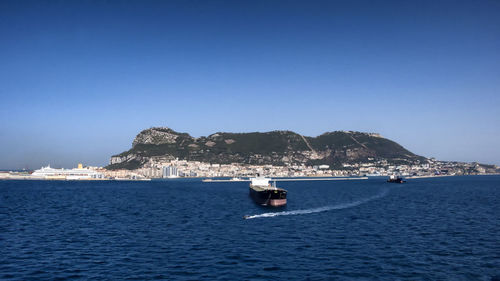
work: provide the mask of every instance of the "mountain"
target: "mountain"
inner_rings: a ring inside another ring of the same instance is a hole
[[[281,131],[242,133],[230,133],[220,132],[204,137],[195,138],[186,133],[180,133],[166,127],[154,127],[140,132],[133,141],[131,150],[112,156],[107,169],[137,169],[154,158],[171,159],[180,159],[220,164],[239,163],[262,165],[268,164],[277,165],[317,165],[326,164],[334,168],[340,168],[344,164],[364,163],[376,160],[384,160],[396,164],[411,164],[425,162],[426,158],[414,154],[395,142],[374,133],[368,133],[348,131],[340,131],[328,132],[316,137],[304,136],[291,131]]]

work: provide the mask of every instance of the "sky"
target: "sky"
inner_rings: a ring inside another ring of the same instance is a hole
[[[379,133],[419,155],[446,160],[500,164],[500,2],[491,0],[473,1],[280,1],[273,0],[229,1],[13,1],[0,0],[0,169],[35,169],[47,164],[58,167],[74,167],[79,162],[89,165],[102,166],[108,163],[110,156],[129,149],[134,138],[141,130],[154,126],[164,126],[198,137],[221,131],[238,132],[289,130],[308,136],[316,136],[328,131],[347,130]]]

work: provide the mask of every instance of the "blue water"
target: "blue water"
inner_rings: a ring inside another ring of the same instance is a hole
[[[472,176],[413,180],[403,185],[385,183],[383,178],[360,181],[284,182],[278,185],[288,190],[288,206],[282,209],[269,209],[257,206],[248,197],[248,182],[203,183],[198,180],[183,180],[134,182],[0,181],[0,280],[109,279],[247,280],[295,279],[299,280],[488,280],[500,274],[500,176]],[[242,219],[247,214],[251,219]]]

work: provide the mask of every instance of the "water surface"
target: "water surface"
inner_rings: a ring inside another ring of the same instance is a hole
[[[209,279],[232,280],[312,279],[365,280],[489,280],[500,273],[500,176],[472,176],[413,180],[403,185],[385,183],[384,178],[361,181],[278,182],[279,186],[288,190],[288,206],[280,209],[269,209],[255,205],[248,196],[248,182],[204,183],[198,180],[178,180],[141,182],[0,181],[0,280],[103,279],[168,279],[191,280]],[[246,214],[253,219],[242,219]]]

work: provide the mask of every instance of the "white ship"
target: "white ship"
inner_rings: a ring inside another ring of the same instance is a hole
[[[101,179],[105,179],[105,176],[103,174],[89,168],[83,168],[82,164],[78,164],[78,168],[70,169],[59,169],[50,167],[50,165],[34,171],[31,175],[31,177],[36,179],[57,180],[86,180]]]

